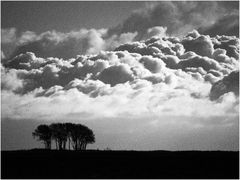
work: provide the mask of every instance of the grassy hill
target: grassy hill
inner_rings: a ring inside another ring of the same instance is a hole
[[[210,178],[239,179],[239,152],[213,151],[100,151],[94,150],[80,151],[68,151],[42,150],[36,149],[34,150],[4,151],[1,152],[1,174],[2,178],[84,178],[166,178]]]

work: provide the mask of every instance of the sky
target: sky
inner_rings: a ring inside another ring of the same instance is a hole
[[[109,2],[70,2],[66,1],[58,2],[1,2],[1,7],[1,147],[5,150],[44,147],[41,143],[32,138],[31,132],[40,124],[50,124],[54,122],[71,122],[85,124],[94,131],[96,138],[96,143],[88,147],[93,149],[160,150],[239,150],[239,13],[239,1],[184,1],[172,2],[168,1],[140,2],[133,1]]]
[[[39,33],[50,30],[55,30],[63,32],[67,32],[75,29],[79,30],[81,28],[94,28],[98,29],[103,28],[109,28],[118,25],[122,21],[128,17],[132,11],[141,7],[144,6],[144,2],[136,2],[132,1],[126,2],[121,1],[117,2],[97,1],[69,1],[71,2],[63,1],[48,1],[42,2],[40,1],[36,2],[32,1],[28,2],[16,2],[11,1],[7,2],[2,2],[2,19],[1,24],[2,28],[9,28],[14,27],[21,31],[33,31]]]

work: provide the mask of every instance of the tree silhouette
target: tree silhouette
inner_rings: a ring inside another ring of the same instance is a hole
[[[74,125],[71,130],[71,132],[72,146],[74,150],[80,150],[81,140],[82,134],[85,129],[85,126],[84,126],[80,124],[74,124]]]
[[[72,131],[75,125],[76,124],[70,123],[65,123],[65,130],[67,134],[68,146],[69,151],[71,149],[72,135]]]
[[[81,124],[69,124],[67,125],[69,130],[68,132],[69,136],[69,141],[71,141],[72,147],[75,150],[85,150],[87,145],[87,144],[96,142],[95,141],[95,137],[92,130],[91,130],[87,127]]]
[[[87,127],[86,126],[82,133],[81,142],[80,149],[82,150],[86,150],[86,148],[87,144],[91,144],[95,142],[95,137],[92,130]]]
[[[34,138],[36,137],[39,139],[37,140],[43,141],[44,144],[46,149],[51,149],[51,142],[52,132],[48,125],[39,125],[34,131],[32,134]]]
[[[52,132],[52,139],[54,139],[56,144],[56,148],[60,150],[65,149],[66,149],[67,134],[66,129],[64,124],[60,123],[54,123],[50,125],[50,128]]]
[[[68,147],[69,151],[71,149],[71,145],[74,150],[86,150],[87,144],[90,144],[95,142],[95,136],[92,130],[85,126],[81,124],[65,123],[54,123],[48,126],[46,125],[41,125],[37,127],[37,129],[33,132],[33,136],[36,137],[36,136],[45,143],[45,147],[49,149],[51,148],[51,140],[54,140],[56,144],[56,149],[60,150],[64,150],[66,149],[67,141],[68,143]]]

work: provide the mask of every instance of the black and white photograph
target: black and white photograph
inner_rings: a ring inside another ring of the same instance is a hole
[[[2,0],[1,5],[1,179],[239,179],[239,11],[239,1],[8,1]]]

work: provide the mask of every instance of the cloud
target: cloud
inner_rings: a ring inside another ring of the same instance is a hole
[[[202,67],[204,70],[209,71],[210,69],[214,69],[220,71],[221,69],[221,67],[218,62],[213,59],[211,59],[207,57],[196,56],[191,58],[190,58],[186,60],[183,60],[179,62],[179,66],[184,69],[191,67]]]
[[[158,118],[170,115],[176,117],[181,116],[199,118],[217,116],[234,116],[237,112],[237,101],[234,96],[225,103],[225,101],[213,102],[208,98],[208,94],[211,84],[203,83],[196,84],[196,80],[192,79],[191,76],[183,78],[172,75],[172,81],[165,79],[166,83],[158,83],[153,85],[146,80],[138,80],[117,85],[112,87],[100,81],[87,80],[89,81],[76,80],[72,81],[65,87],[58,86],[54,86],[46,90],[37,89],[27,94],[20,96],[9,91],[2,91],[2,118],[27,119],[36,119],[48,121],[52,121],[64,117],[68,119],[74,114],[78,115],[82,119],[89,120],[97,118],[115,118],[119,117],[124,118],[131,117],[135,118],[140,117],[144,117],[148,115]],[[199,122],[192,121],[187,123],[206,125],[207,121]],[[228,111],[234,108],[236,111]],[[182,122],[175,122],[178,124],[184,123]]]
[[[123,34],[119,36],[113,36],[109,39],[105,39],[106,31],[86,30],[83,38],[79,32],[66,33],[48,32],[39,36],[29,32],[25,34],[22,43],[29,45],[34,42],[49,42],[45,45],[56,54],[55,48],[69,43],[68,39],[82,39],[88,44],[87,53],[70,58],[42,57],[33,52],[22,53],[2,63],[1,70],[1,82],[2,118],[15,120],[44,121],[48,122],[59,121],[80,121],[91,125],[96,128],[98,133],[109,138],[109,134],[120,134],[118,138],[123,138],[122,134],[132,134],[135,138],[145,130],[147,135],[143,137],[141,141],[147,136],[158,136],[161,130],[170,140],[170,134],[175,133],[175,137],[179,136],[178,131],[187,131],[192,136],[196,130],[203,132],[219,129],[230,128],[229,133],[236,125],[239,114],[238,77],[238,61],[237,57],[239,53],[238,45],[239,39],[233,36],[220,36],[210,37],[202,34],[195,30],[180,38],[167,35],[164,28],[157,27],[149,30],[147,35],[154,35],[145,40],[123,43],[127,37],[133,37],[138,34]],[[119,46],[113,50],[101,50],[107,43],[110,47],[112,43]],[[226,135],[222,129],[219,134]]]
[[[1,51],[1,59],[5,59],[6,57],[3,51]]]
[[[28,69],[26,70],[32,69],[36,69],[40,67],[41,65],[46,63],[46,60],[42,58],[37,58],[35,54],[31,52],[27,52],[26,54],[21,54],[6,62],[5,66],[8,67],[16,69]]]
[[[75,31],[67,33],[63,33],[54,31],[50,31],[42,33],[39,36],[32,32],[24,32],[18,40],[18,45],[15,51],[12,55],[13,57],[21,53],[24,53],[28,51],[33,52],[38,56],[45,57],[55,57],[70,58],[82,53],[96,53],[99,49],[103,42],[102,37],[101,36],[105,33],[104,30],[90,30],[82,29],[79,31]]]
[[[72,58],[80,54],[94,54],[98,53],[102,50],[111,50],[123,43],[131,42],[137,34],[136,32],[132,33],[124,33],[118,35],[114,34],[110,36],[107,32],[107,29],[81,29],[78,31],[72,31],[65,33],[54,31],[50,31],[44,32],[40,34],[36,34],[35,32],[29,31],[22,32],[19,37],[16,35],[16,31],[15,27],[10,29],[2,29],[3,43],[8,43],[12,45],[11,47],[5,46],[3,51],[8,51],[8,58],[13,58],[21,53],[32,52],[38,56],[46,58],[47,57]]]
[[[38,35],[34,32],[32,31],[24,31],[26,32],[22,32],[20,37],[18,39],[17,44],[22,45],[20,44],[25,44],[29,42],[34,41],[38,39]]]
[[[239,37],[239,15],[238,10],[236,13],[230,14],[226,16],[224,16],[215,22],[212,26],[205,28],[199,28],[199,31],[204,34],[211,35],[209,36],[222,35],[235,36]]]
[[[16,28],[12,27],[13,28],[6,28],[2,29],[1,27],[1,51],[5,58],[9,56],[16,47],[17,36],[16,33]]]
[[[171,55],[166,55],[164,59],[164,56],[162,59],[168,68],[174,69],[178,69],[179,67],[179,65],[178,65],[180,61],[180,60],[177,56]]]
[[[173,35],[184,35],[188,32],[194,29],[201,29],[204,31],[211,33],[211,35],[222,35],[226,30],[224,25],[228,25],[227,29],[229,30],[233,29],[233,32],[228,35],[232,34],[238,36],[238,31],[235,26],[237,26],[236,21],[238,17],[238,13],[235,13],[233,17],[233,12],[238,12],[238,2],[215,2],[217,1],[199,2],[195,1],[189,2],[169,2],[164,1],[160,2],[149,2],[145,4],[147,6],[132,13],[130,17],[126,19],[123,23],[112,29],[111,31],[120,33],[125,32],[133,32],[137,31],[139,39],[145,34],[147,29],[156,26],[163,26],[168,28],[167,33]],[[229,23],[228,19],[233,19],[234,17],[234,22]],[[220,26],[222,28],[216,28]]]
[[[1,89],[4,90],[18,92],[18,90],[22,88],[23,86],[23,80],[22,80],[17,77],[17,73],[15,69],[7,70],[2,66],[1,67]]]
[[[146,34],[144,38],[143,36],[143,39],[148,39],[155,36],[160,37],[166,37],[167,35],[166,36],[167,27],[158,26],[154,26],[154,27],[148,29]]]
[[[225,49],[226,51],[226,55],[229,55],[227,56],[232,57],[236,59],[239,59],[239,39],[233,36],[228,36],[222,35],[224,36],[216,36],[216,39],[214,44],[214,48],[218,48]]]
[[[137,53],[143,55],[150,55],[159,57],[160,56],[165,54],[166,55],[172,55],[181,54],[184,52],[184,48],[183,45],[175,42],[176,43],[170,42],[174,39],[167,37],[163,38],[154,36],[154,37],[151,38],[145,41],[137,41],[121,45],[114,50],[117,51],[127,51],[133,53]]]
[[[1,29],[1,44],[5,44],[14,42],[15,40],[16,42],[16,29],[14,28],[7,28],[5,29]]]
[[[34,53],[28,52],[17,56],[3,63],[4,67],[14,69],[15,76],[25,83],[21,92],[25,93],[41,87],[46,89],[52,86],[57,85],[64,87],[71,81],[75,79],[85,80],[86,79],[100,80],[105,83],[113,86],[137,79],[147,79],[154,83],[159,82],[167,76],[173,73],[173,70],[182,70],[196,79],[214,83],[238,68],[238,60],[233,57],[228,56],[234,47],[234,52],[238,55],[237,38],[226,36],[219,36],[211,38],[208,36],[200,35],[196,30],[181,39],[166,36],[162,37],[153,37],[144,41],[138,41],[121,45],[113,51],[101,51],[95,55],[91,54],[87,55],[79,55],[75,58],[67,59],[55,58],[51,57],[45,58],[39,57]],[[215,48],[216,44],[221,45],[226,44],[220,48]],[[61,39],[55,38],[55,41],[61,41]]]
[[[188,51],[192,51],[199,55],[204,56],[211,57],[213,53],[214,49],[213,44],[209,36],[199,36],[199,37],[192,39],[185,39],[182,41],[183,45],[187,52]]]
[[[194,29],[193,31],[187,33],[186,37],[198,38],[200,35],[198,31]]]
[[[239,17],[238,12],[238,8],[239,2],[199,2],[195,1],[191,2],[164,2],[147,2],[145,7],[135,11],[121,24],[111,29],[83,29],[72,31],[65,33],[54,31],[54,30],[45,32],[38,34],[32,31],[18,32],[16,28],[10,28],[2,29],[2,49],[6,58],[13,58],[21,53],[34,52],[37,56],[45,58],[50,57],[67,58],[73,58],[80,54],[93,54],[98,53],[102,50],[112,50],[123,44],[137,40],[145,40],[154,36],[163,37],[170,35],[184,36],[188,32],[197,29],[200,33],[207,34],[211,36],[220,35],[233,35],[238,36],[238,21]],[[212,52],[209,48],[209,52],[205,51],[198,52],[207,55]],[[154,51],[156,50],[153,46],[150,51]],[[236,55],[233,51],[233,55],[236,59]],[[165,51],[170,51],[166,47]]]
[[[120,83],[124,83],[128,81],[132,81],[134,79],[133,77],[133,73],[128,65],[120,64],[121,65],[112,66],[103,70],[99,75],[99,79],[105,83],[107,84],[111,84],[113,86]]]
[[[239,71],[233,71],[233,72],[229,74],[229,75],[225,77],[221,80],[213,84],[210,94],[210,98],[214,100],[218,99],[221,96],[226,93],[230,92],[234,92],[235,95],[239,95]]]
[[[165,67],[165,63],[159,59],[157,58],[153,58],[150,56],[144,56],[138,61],[141,62],[144,66],[144,67],[153,73],[161,72],[164,67]]]

